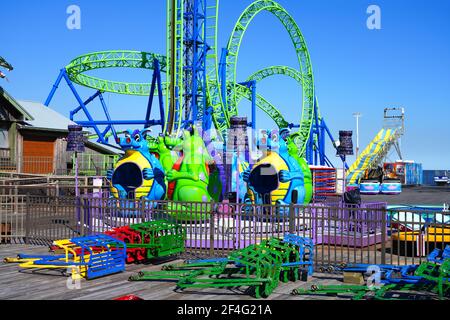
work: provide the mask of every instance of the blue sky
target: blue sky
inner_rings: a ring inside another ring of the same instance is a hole
[[[450,169],[450,0],[417,1],[392,0],[278,0],[296,20],[306,39],[310,52],[314,70],[316,90],[322,113],[334,135],[340,130],[355,130],[355,121],[351,113],[358,111],[363,114],[360,127],[361,149],[366,146],[382,126],[384,107],[406,107],[406,133],[402,141],[404,157],[424,164],[425,169]],[[88,52],[115,49],[127,49],[147,51],[165,54],[165,0],[135,0],[129,5],[122,1],[52,0],[31,1],[19,0],[4,0],[2,6],[0,54],[14,65],[15,70],[8,74],[10,82],[2,81],[1,85],[18,99],[44,101],[60,69],[69,63],[72,58]],[[254,19],[245,36],[238,61],[238,78],[242,81],[256,70],[271,65],[299,66],[289,38],[279,21],[268,13],[264,13]],[[301,90],[293,80],[277,77],[262,82],[258,87],[258,91],[281,110],[289,121],[298,122],[300,118]],[[219,46],[224,47],[240,14],[253,1],[249,0],[222,0],[220,8]],[[106,100],[115,119],[143,118],[147,99],[106,94]],[[139,70],[109,70],[96,72],[97,76],[126,81],[149,81],[150,73]],[[66,88],[62,86],[51,107],[66,115],[77,104]],[[66,29],[66,8],[73,3],[81,7],[82,30],[71,30]],[[380,6],[382,14],[382,30],[368,30],[366,8],[373,3]],[[263,114],[258,112],[259,127],[271,128],[274,124]],[[241,114],[249,114],[249,104],[243,103],[240,107]],[[91,90],[81,88],[80,92],[84,98],[92,94]],[[100,115],[100,104],[95,104],[93,114]],[[334,160],[334,154],[331,150],[328,155]]]

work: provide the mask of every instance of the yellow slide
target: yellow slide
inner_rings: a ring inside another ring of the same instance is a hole
[[[367,169],[373,167],[379,159],[385,157],[388,151],[389,151],[390,145],[398,139],[398,129],[382,129],[360,155],[347,172],[347,185],[357,185]]]

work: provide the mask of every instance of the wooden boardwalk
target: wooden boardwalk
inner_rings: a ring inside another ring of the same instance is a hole
[[[142,270],[151,271],[159,271],[164,264],[128,265],[126,272],[88,281],[81,280],[81,289],[70,290],[67,286],[67,278],[55,271],[42,271],[33,273],[29,270],[18,271],[21,269],[15,264],[6,264],[0,262],[0,300],[111,300],[118,297],[131,294],[137,295],[145,300],[244,300],[255,300],[244,293],[245,288],[237,290],[223,289],[188,289],[182,292],[174,292],[175,286],[174,282],[153,281],[149,282],[129,282],[128,277]],[[290,292],[294,289],[300,287],[306,288],[314,284],[326,285],[331,284],[340,284],[339,276],[324,274],[315,274],[307,283],[303,282],[281,284],[269,298],[269,300],[313,300],[338,299],[333,297],[291,296]],[[48,254],[48,247],[43,247],[20,245],[1,245],[0,250],[0,258],[2,262],[5,257],[15,257],[18,253],[31,254]],[[173,260],[165,263],[174,263]]]

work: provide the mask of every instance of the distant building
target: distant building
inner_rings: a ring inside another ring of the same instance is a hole
[[[38,102],[24,101],[17,101],[0,86],[0,171],[36,174],[52,174],[65,175],[73,173],[73,166],[72,155],[66,151],[68,130],[66,128],[74,123],[62,115]],[[81,155],[80,164],[81,172],[89,175],[102,174],[113,165],[121,150],[92,142],[86,142],[86,154]]]
[[[447,180],[447,184],[449,184],[450,178],[450,170],[424,170],[424,185],[445,185],[445,180]]]

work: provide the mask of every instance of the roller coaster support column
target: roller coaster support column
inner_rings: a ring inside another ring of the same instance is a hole
[[[87,108],[84,102],[76,90],[72,82],[67,74],[66,69],[62,69],[45,103],[46,106],[49,106],[60,83],[64,79],[71,90],[77,101],[79,105],[84,112],[90,123],[94,121]],[[97,125],[93,125],[92,127],[95,131],[99,138],[99,142],[104,143],[102,144],[107,144],[100,130]]]
[[[320,120],[319,131],[320,129],[319,135],[320,139],[319,140],[319,149],[321,152],[321,164],[322,166],[325,165],[326,159],[326,152],[325,147],[326,149],[325,140],[325,129],[323,119]]]
[[[102,93],[100,93],[99,98],[101,102],[105,115],[108,121],[112,122],[111,116],[110,115]],[[110,124],[107,129],[103,132],[103,138],[107,140],[106,134],[107,135],[109,130],[111,130],[113,134],[114,139],[117,140],[117,133],[115,129],[113,124]]]
[[[161,70],[159,61],[156,58],[153,63],[154,65],[154,70],[151,88],[147,110],[146,119],[146,123],[145,128],[148,128],[150,125],[150,119],[152,108],[155,90],[158,85],[158,93],[160,112],[162,130],[164,130],[164,125],[165,113],[164,109],[163,94],[161,76]]]
[[[222,49],[221,57],[219,65],[219,74],[221,86],[221,90],[222,102],[226,109],[227,103],[227,59],[228,51],[227,47]]]
[[[206,38],[206,22],[207,16],[206,9],[207,7],[206,0],[183,0],[184,10],[184,50],[183,54],[184,64],[184,72],[185,76],[184,81],[185,86],[184,107],[185,112],[184,119],[195,122],[199,120],[203,122],[206,109],[206,60],[207,54],[210,48]]]
[[[77,125],[78,124],[85,127],[92,127],[100,125],[104,126],[115,125],[129,125],[138,126],[140,125],[149,127],[154,126],[161,125],[161,121],[159,120],[152,120],[148,121],[144,120],[117,120],[113,121],[103,120],[94,120],[92,121],[77,121]]]
[[[256,101],[257,97],[256,92],[256,83],[258,83],[254,80],[250,81],[241,83],[239,84],[245,86],[250,89],[251,89],[252,94],[251,109],[252,121],[249,125],[253,128],[252,129],[254,133],[256,129]]]
[[[57,79],[54,85],[53,86],[51,91],[44,104],[44,105],[48,107],[50,104],[55,94],[57,89],[58,89],[59,85],[64,77],[64,74],[66,74],[66,70],[65,69],[61,69]]]
[[[96,98],[100,96],[101,94],[100,90],[99,92],[98,90],[94,95],[88,98],[84,103],[85,107],[86,106]],[[70,120],[73,121],[74,121],[74,117],[79,111],[83,109],[81,105],[75,109],[70,112]]]
[[[334,148],[337,148],[336,143],[336,141],[333,136],[331,132],[327,126],[324,119],[322,117],[321,121],[321,125],[322,127],[325,131],[329,137],[333,144]],[[348,165],[345,160],[345,158],[344,156],[340,156],[341,160],[345,163],[345,167],[347,171],[349,169]]]
[[[319,120],[319,116],[317,98],[314,101],[314,109],[313,122],[311,128],[311,132],[310,137],[307,143],[306,155],[308,163],[311,164],[317,165],[320,163],[321,167],[325,165],[325,152],[324,139],[322,135],[323,131],[321,129],[321,123]]]
[[[84,106],[87,107],[87,105],[93,101],[98,97],[101,103],[106,117],[108,121],[112,121],[107,107],[103,97],[102,93],[99,89],[95,94],[90,97],[84,102]],[[102,136],[104,140],[104,141],[108,142],[108,140],[106,136],[108,134],[109,130],[111,130],[115,139],[117,138],[116,130],[112,124],[109,124],[107,128],[103,131]],[[83,106],[78,106],[78,107],[70,112],[70,120],[75,122],[74,117],[80,110],[83,110]],[[99,137],[98,142],[101,142],[101,139]]]
[[[318,159],[320,159],[320,164],[321,166],[325,165],[325,161],[324,157],[325,151],[322,147],[323,147],[323,143],[322,142],[323,138],[321,135],[322,132],[320,128],[319,118],[318,111],[317,99],[316,97],[314,106],[315,108],[314,120],[315,126],[315,132],[317,136],[317,143],[315,155],[315,161],[316,165],[318,163]]]
[[[315,126],[314,123],[311,130],[311,134],[308,141],[307,140],[306,154],[306,158],[307,162],[311,165],[314,165],[314,148],[315,130]]]
[[[251,81],[252,99],[252,122],[251,126],[253,130],[254,133],[256,129],[256,81]]]

